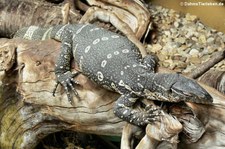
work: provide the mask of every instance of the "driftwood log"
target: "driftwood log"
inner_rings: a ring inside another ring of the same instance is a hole
[[[146,133],[144,137],[140,141],[136,148],[137,149],[147,148],[152,149],[163,149],[167,148],[176,149],[200,149],[205,148],[209,149],[213,148],[214,149],[225,148],[225,134],[224,136],[225,128],[224,126],[225,122],[225,117],[223,113],[225,112],[225,96],[219,92],[212,88],[203,84],[201,84],[213,97],[214,101],[213,105],[206,105],[191,103],[186,103],[192,110],[195,116],[190,118],[191,119],[186,119],[186,114],[184,115],[184,119],[182,120],[185,124],[181,122],[183,126],[183,129],[185,129],[185,125],[187,125],[187,132],[195,132],[192,134],[187,134],[180,132],[179,136],[180,142],[177,144],[172,142],[176,139],[176,135],[174,130],[178,131],[179,126],[175,120],[164,121],[160,122],[163,124],[151,125],[146,126]],[[136,133],[140,131],[137,127],[129,124],[125,124],[122,135],[121,149],[128,149],[132,148],[131,141],[134,137]],[[203,125],[204,130],[200,130],[202,127],[198,127],[192,119],[196,117]],[[167,129],[167,128],[172,129],[172,131]],[[180,110],[176,112],[181,113]],[[169,141],[163,141],[167,139]]]
[[[9,71],[2,73],[2,77],[0,109],[1,109],[0,116],[1,125],[0,132],[0,148],[33,148],[45,135],[62,130],[69,130],[92,133],[110,135],[120,135],[124,122],[116,117],[114,115],[112,109],[114,102],[118,95],[112,92],[106,91],[90,82],[88,79],[81,75],[78,77],[78,81],[82,84],[78,88],[78,92],[83,100],[74,99],[76,107],[71,106],[62,90],[59,89],[54,98],[52,95],[52,90],[55,84],[54,77],[54,61],[58,54],[60,44],[50,40],[41,42],[17,40],[10,40],[10,41],[2,39],[0,44],[9,48],[1,47],[1,64],[3,64],[1,68]],[[17,64],[12,65],[10,58],[10,54],[17,55],[16,60]],[[9,62],[6,66],[3,62]],[[8,50],[13,52],[7,52]]]
[[[62,24],[63,22],[63,18],[62,5],[47,2],[43,0],[39,0],[35,1],[31,0],[16,0],[18,1],[10,0],[1,0],[0,3],[0,37],[12,37],[13,34],[19,29],[23,27],[32,25],[45,26],[55,25]],[[76,14],[72,14],[72,13],[68,16],[70,16],[69,21],[72,23],[76,23],[80,20],[81,16],[81,15],[78,10]]]
[[[52,40],[39,41],[14,40],[0,39],[1,69],[1,79],[0,118],[0,148],[34,148],[40,140],[48,134],[64,130],[68,130],[80,132],[109,135],[121,135],[122,129],[126,123],[114,116],[112,109],[114,102],[117,98],[118,94],[106,90],[94,84],[81,74],[77,78],[81,85],[77,87],[82,100],[74,99],[75,107],[71,106],[63,90],[59,88],[55,97],[52,96],[52,91],[55,85],[54,64],[56,58],[59,52],[60,43]],[[214,97],[215,105],[210,107],[210,106],[190,104],[206,127],[206,132],[202,138],[196,143],[190,145],[196,148],[200,148],[204,146],[225,147],[224,140],[225,126],[224,128],[225,119],[224,114],[225,105],[224,103],[225,97],[211,87],[203,86]],[[178,145],[186,147],[184,142],[181,141]]]
[[[62,11],[64,5],[60,4],[48,3],[53,2],[58,3],[64,0],[48,0],[49,2],[44,1],[46,0],[31,1],[33,0],[19,0],[15,1],[11,0],[0,0],[0,37],[11,37],[19,29],[25,26],[35,25],[42,26],[47,26],[59,24],[63,24],[63,15]],[[189,74],[187,74],[191,77],[195,77],[203,74],[204,76],[199,79],[200,80],[207,83],[207,85],[211,86],[215,88],[223,93],[225,92],[225,72],[209,71],[205,76],[204,72],[209,69],[208,66],[206,70],[204,65],[203,67],[204,69],[196,70]],[[75,10],[76,12],[75,14],[70,11],[69,18],[69,23],[78,23],[82,16],[79,11]],[[103,24],[99,22],[94,22],[98,25],[115,31],[115,29],[107,24]],[[213,76],[209,80],[207,76]],[[159,22],[152,22],[156,24]],[[225,53],[223,50],[223,55]]]
[[[212,87],[216,89],[222,93],[225,94],[225,71],[214,70],[210,70],[205,73],[199,78],[198,77],[198,81],[203,82],[207,85]]]

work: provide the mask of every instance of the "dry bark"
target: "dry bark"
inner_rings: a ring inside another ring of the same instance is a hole
[[[23,27],[32,25],[43,26],[49,26],[63,24],[65,19],[68,19],[63,17],[69,17],[68,22],[72,24],[77,23],[79,22],[82,16],[82,15],[79,10],[75,10],[71,8],[74,11],[69,11],[69,15],[67,16],[63,16],[63,10],[65,7],[64,3],[57,4],[53,3],[49,3],[53,1],[57,3],[57,0],[49,0],[49,2],[42,0],[35,1],[33,0],[19,0],[15,1],[11,0],[1,0],[0,3],[0,37],[4,37],[11,38],[17,30],[18,30]],[[97,21],[94,23],[100,26],[115,31],[117,30],[109,24],[107,24],[100,22]],[[81,7],[83,6],[78,6]]]
[[[77,87],[77,88],[82,100],[74,99],[75,107],[71,106],[62,90],[59,89],[55,97],[52,96],[52,90],[55,84],[54,65],[54,61],[58,54],[60,44],[50,40],[38,42],[39,41],[10,40],[10,44],[8,40],[1,39],[1,45],[5,46],[10,45],[13,49],[16,47],[17,56],[16,65],[4,65],[4,63],[10,61],[1,61],[2,68],[9,70],[6,72],[2,71],[1,79],[2,81],[1,89],[0,110],[1,108],[0,117],[1,124],[0,129],[0,148],[33,148],[45,135],[62,130],[68,130],[91,133],[109,135],[120,135],[124,122],[118,118],[114,116],[112,108],[114,102],[118,95],[112,92],[103,89],[97,86],[81,75],[77,78],[81,85]],[[6,48],[1,46],[1,54],[4,49]],[[5,59],[9,58],[6,53]]]
[[[191,107],[191,111],[195,114],[194,118],[189,116],[180,110],[176,111],[176,108],[171,110],[175,110],[177,114],[173,114],[173,116],[176,116],[183,125],[183,130],[186,126],[188,134],[184,134],[183,131],[179,134],[180,143],[176,144],[170,143],[175,136],[172,131],[164,132],[165,126],[170,125],[169,127],[175,130],[177,127],[173,128],[171,125],[176,125],[177,121],[173,121],[171,120],[167,122],[165,121],[161,121],[162,124],[154,126],[149,125],[150,128],[146,127],[146,135],[141,140],[137,146],[137,148],[144,148],[159,149],[163,148],[180,149],[186,149],[219,148],[225,148],[225,141],[224,143],[225,136],[225,117],[223,113],[225,112],[225,96],[216,90],[202,83],[208,82],[208,80],[204,79],[205,82],[200,83],[202,87],[206,89],[210,94],[213,98],[213,105],[207,105],[191,103],[187,103],[188,106]],[[134,134],[141,130],[135,128],[137,127],[129,124],[126,124],[124,131],[123,129],[122,144],[121,149],[131,149],[132,147],[130,143]],[[159,72],[171,72],[173,71],[165,70],[160,67]],[[198,122],[202,123],[203,127],[197,124],[194,123]],[[193,121],[196,117],[198,121]],[[169,140],[170,142],[164,140],[165,139]],[[163,138],[156,138],[160,136]],[[199,134],[203,132],[203,135]],[[199,129],[204,129],[203,131]],[[170,136],[169,138],[166,136]],[[154,133],[157,132],[157,134]]]
[[[12,37],[13,34],[19,29],[23,27],[32,25],[45,26],[55,25],[62,24],[63,19],[62,10],[62,6],[60,5],[55,4],[46,2],[43,0],[34,1],[32,0],[1,0],[0,3],[0,37]],[[79,19],[80,21],[81,15],[77,11],[76,15],[75,15],[71,13],[70,15],[70,19],[71,23],[77,23]]]
[[[207,85],[212,87],[216,89],[222,93],[225,94],[225,71],[221,71],[213,69],[211,70],[210,70],[205,73],[199,78],[198,77],[198,81],[203,82]]]

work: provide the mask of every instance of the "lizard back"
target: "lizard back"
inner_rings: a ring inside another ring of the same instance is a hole
[[[54,39],[71,45],[71,51],[76,62],[78,63],[79,67],[85,75],[98,84],[99,84],[106,88],[120,92],[121,92],[121,89],[123,93],[127,91],[127,87],[133,87],[128,90],[138,90],[141,88],[136,84],[143,84],[141,77],[138,75],[143,69],[140,64],[142,60],[141,54],[137,47],[129,40],[125,37],[91,24],[70,24],[66,25],[59,25],[51,27],[47,27],[43,28],[35,26],[26,27],[21,29],[16,33],[14,37],[18,37],[30,40],[37,40]]]
[[[139,90],[137,83],[143,81],[136,75],[140,72],[135,72],[144,68],[140,68],[140,64],[142,60],[142,57],[137,47],[130,41],[125,37],[96,26],[90,24],[86,24],[81,27],[75,31],[73,31],[73,55],[75,59],[83,73],[95,82],[106,87],[117,91],[118,92],[126,92],[127,88],[125,86],[134,87],[130,90]]]

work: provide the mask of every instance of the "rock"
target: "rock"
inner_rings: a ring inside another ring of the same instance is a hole
[[[173,15],[177,12],[175,10],[171,9],[170,8],[169,13],[171,15]]]
[[[220,32],[216,33],[220,36],[224,36],[224,33]]]
[[[205,35],[200,35],[198,39],[199,42],[203,44],[205,44],[206,43],[206,39]]]
[[[195,30],[193,34],[194,34],[195,37],[199,37],[199,33]]]
[[[197,57],[189,57],[188,60],[189,62],[195,65],[197,65],[201,64],[201,59]]]
[[[187,68],[183,70],[182,73],[188,73],[194,70],[196,67],[194,64],[191,63],[187,66],[189,67],[185,67]]]
[[[176,42],[182,43],[182,44],[186,42],[186,38],[182,37],[178,37],[180,38],[176,38],[175,41]]]
[[[191,38],[193,36],[194,32],[192,30],[188,30],[187,34],[184,36],[187,38]]]
[[[164,31],[165,35],[170,36],[171,36],[171,35],[170,31],[165,31],[165,33]]]
[[[190,38],[194,41],[197,41],[197,38],[195,37]]]
[[[165,47],[167,46],[164,46],[162,51],[159,53],[166,56],[168,56],[168,48]]]
[[[225,44],[225,34],[222,36],[221,37],[222,39]]]
[[[210,46],[208,46],[208,54],[211,54],[217,51],[218,49],[219,48],[212,45]]]
[[[223,41],[223,39],[219,37],[216,37],[214,41],[215,44],[218,45],[222,45],[223,43],[224,42],[225,44],[225,41]]]
[[[205,25],[195,16],[189,14],[185,14],[177,13],[172,10],[167,10],[164,8],[156,6],[150,6],[150,11],[152,15],[152,20],[157,26],[157,31],[158,33],[156,39],[151,42],[155,44],[152,44],[149,49],[154,53],[156,53],[160,60],[159,63],[161,66],[168,67],[177,71],[185,72],[190,71],[196,68],[196,66],[210,59],[210,56],[217,51],[225,49],[225,34],[217,31]],[[223,69],[225,72],[225,62],[219,66],[215,66],[215,69]]]
[[[174,25],[177,29],[179,27],[179,23],[178,22],[174,22]]]
[[[211,37],[207,39],[207,43],[211,43],[210,44],[214,42],[214,38],[212,37]]]
[[[181,62],[185,62],[187,58],[188,57],[183,57],[183,56],[179,54],[176,54],[171,57],[173,61],[174,60],[181,61]]]
[[[208,61],[210,59],[210,55],[204,55],[201,57],[202,63]]]
[[[174,60],[173,62],[175,66],[175,68],[174,69],[179,72],[180,72],[185,69],[186,69],[186,68],[188,64],[188,63]]]
[[[168,59],[164,61],[163,64],[164,67],[167,67],[171,69],[174,69],[176,65],[173,61],[172,59]]]
[[[186,57],[186,58],[190,56],[186,51],[178,50],[178,54],[184,56],[182,57]]]
[[[157,55],[160,61],[164,61],[164,60],[168,59],[168,55],[162,54],[158,54],[160,55]]]
[[[172,34],[177,34],[179,32],[175,29],[177,28],[171,28],[170,31]]]
[[[162,48],[163,47],[159,44],[153,44],[151,48],[150,47],[150,51],[154,53],[158,53]]]
[[[162,66],[166,67],[167,69],[170,65],[170,63],[169,62],[165,62],[165,60],[162,64]]]
[[[189,53],[192,57],[199,57],[199,51],[196,49],[191,49]]]
[[[195,21],[197,18],[197,16],[192,15],[188,13],[186,15],[186,19],[189,21]]]

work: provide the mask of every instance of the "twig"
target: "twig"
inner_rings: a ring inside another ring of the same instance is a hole
[[[201,76],[202,75],[216,64],[223,60],[224,58],[225,60],[225,50],[221,51],[219,51],[213,54],[211,58],[212,59],[210,59],[207,61],[203,63],[195,69],[189,74],[187,76],[191,78],[195,79]]]

